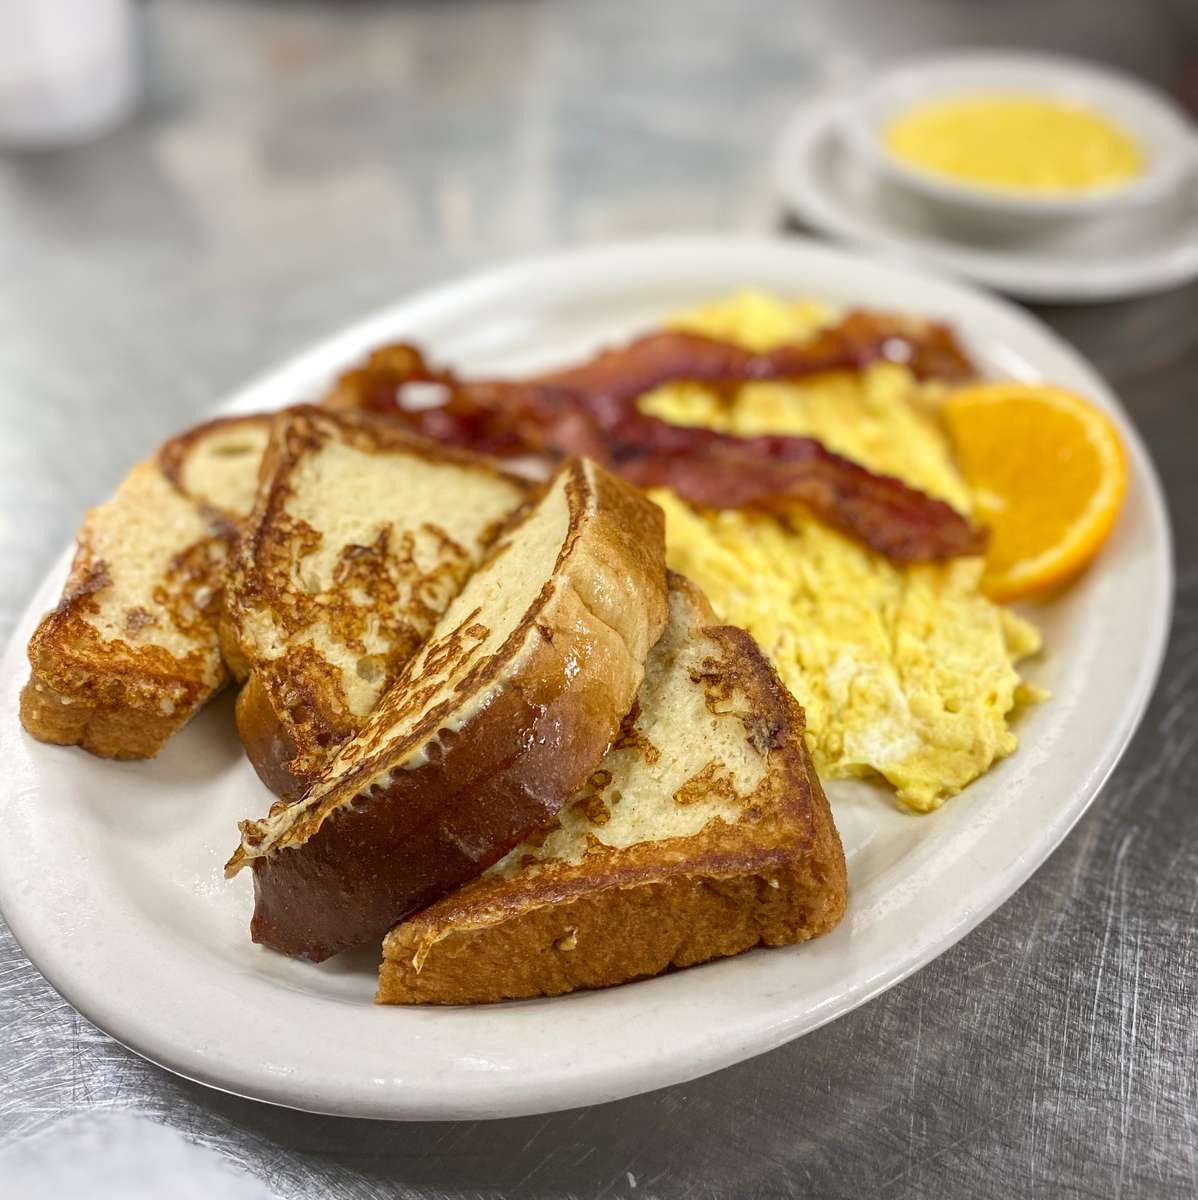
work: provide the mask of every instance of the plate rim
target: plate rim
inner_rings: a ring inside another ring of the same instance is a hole
[[[1120,713],[1119,734],[1086,770],[1086,780],[979,903],[922,931],[914,950],[892,954],[862,982],[815,1011],[763,1018],[708,1046],[703,1054],[681,1063],[667,1056],[664,1064],[650,1056],[632,1067],[608,1064],[583,1078],[557,1079],[540,1095],[529,1096],[529,1088],[484,1090],[465,1103],[427,1094],[410,1101],[381,1103],[375,1093],[316,1097],[274,1077],[213,1066],[212,1061],[157,1030],[145,1037],[112,1032],[113,1022],[92,1015],[103,1004],[79,992],[57,946],[38,944],[24,917],[34,910],[14,906],[0,871],[0,903],[14,936],[33,963],[78,1011],[135,1053],[180,1076],[235,1095],[312,1112],[383,1119],[417,1120],[502,1117],[560,1110],[629,1096],[687,1081],[774,1048],[847,1013],[910,976],[962,938],[1014,894],[1056,848],[1095,799],[1139,725],[1153,693],[1171,627],[1173,592],[1172,537],[1160,480],[1142,442],[1111,389],[1081,355],[1035,317],[1002,300],[932,272],[871,260],[861,252],[797,238],[724,236],[716,234],[623,241],[547,252],[471,273],[413,294],[315,343],[233,393],[214,412],[248,411],[270,391],[284,392],[291,382],[312,374],[315,364],[337,357],[341,363],[406,320],[414,321],[507,291],[537,273],[568,270],[583,261],[604,262],[656,254],[683,260],[709,255],[739,257],[767,254],[800,260],[809,255],[846,268],[861,267],[941,292],[945,297],[963,293],[994,315],[1003,314],[1070,362],[1080,377],[1091,379],[1101,404],[1112,407],[1126,440],[1136,482],[1143,487],[1147,519],[1160,544],[1153,566],[1165,603],[1145,637],[1146,654]],[[4,663],[24,662],[22,635],[38,612],[37,602],[53,575],[51,571],[21,615],[5,652]],[[0,743],[20,729],[13,711],[0,713]],[[60,571],[71,550],[68,546],[55,569]]]

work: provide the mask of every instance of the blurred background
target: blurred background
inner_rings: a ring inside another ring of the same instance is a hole
[[[189,414],[322,333],[419,286],[483,264],[559,243],[688,230],[769,230],[781,220],[768,173],[773,142],[793,105],[828,84],[869,77],[872,64],[942,46],[1026,46],[1055,49],[1115,64],[1198,102],[1194,0],[1011,0],[990,5],[961,0],[872,0],[617,2],[530,0],[155,0],[131,6],[142,98],[129,120],[81,147],[0,154],[0,475],[18,485],[21,503],[43,507],[54,545],[69,537],[75,512],[115,483],[124,465]],[[0,584],[0,612],[9,621],[48,561],[48,551],[20,556],[30,567]],[[115,441],[112,456],[62,455],[58,439],[32,436],[28,423],[59,422],[67,445]],[[138,418],[113,427],[109,414],[117,400]],[[47,459],[29,460],[30,445],[46,446]]]
[[[420,287],[535,250],[570,243],[685,231],[768,232],[794,228],[773,193],[769,161],[789,112],[823,88],[866,82],[882,63],[943,47],[1021,47],[1065,52],[1133,72],[1198,112],[1198,0],[757,0],[750,4],[716,0],[157,0],[127,4],[82,0],[69,8],[68,25],[126,21],[129,95],[112,80],[104,127],[31,137],[9,127],[0,159],[0,629],[6,636],[42,575],[74,532],[80,511],[111,491],[130,463],[241,384],[321,336]],[[446,1127],[441,1158],[425,1159],[421,1136],[274,1113],[166,1077],[82,1023],[5,941],[17,1059],[0,1054],[0,1139],[41,1127],[50,1114],[118,1103],[148,1111],[235,1156],[269,1157],[282,1195],[310,1176],[342,1195],[384,1195],[390,1155],[406,1156],[415,1194],[432,1194],[451,1175],[465,1194],[482,1194],[498,1178],[518,1193],[540,1120],[470,1133]],[[802,1043],[826,1062],[850,1060],[853,1030],[889,1022],[896,1056],[869,1109],[879,1122],[873,1144],[858,1126],[857,1158],[846,1180],[879,1183],[932,1127],[948,1193],[981,1195],[967,1157],[990,1150],[1040,1159],[1044,1171],[1104,1190],[1085,1162],[1091,1122],[1123,1122],[1121,1146],[1159,1194],[1179,1194],[1192,1169],[1152,1142],[1156,1107],[1134,1106],[1130,1075],[1102,1084],[1130,1089],[1120,1104],[1061,1115],[1051,1146],[1017,1107],[960,1150],[951,1145],[958,1118],[939,1111],[894,1122],[883,1097],[906,1088],[900,1046],[910,1028],[914,983]],[[528,1194],[630,1194],[622,1166],[641,1154],[666,1171],[645,1140],[688,1111],[698,1140],[682,1141],[670,1171],[705,1164],[680,1194],[696,1195],[744,1149],[735,1143],[716,1167],[699,1136],[718,1112],[724,1087],[778,1109],[799,1084],[778,1053],[693,1086],[630,1103],[587,1133],[570,1113],[551,1119],[560,1150],[530,1167]],[[1192,285],[1135,302],[1038,310],[1113,377],[1171,479],[1187,473],[1194,442],[1169,426],[1169,413],[1192,404],[1198,297]],[[16,22],[22,3],[51,5],[61,0],[0,0],[0,82],[19,75]],[[975,936],[1019,943],[1018,905],[1035,905],[1035,882]],[[946,1075],[941,1100],[956,1113],[999,1114],[998,1097],[957,1095]],[[793,1138],[779,1136],[769,1153],[797,1181]],[[918,977],[928,989],[953,970],[951,955]],[[291,1153],[294,1130],[314,1145],[302,1169]],[[1174,493],[1181,543],[1197,531]],[[818,1112],[822,1082],[805,1081],[809,1112]],[[1022,1025],[1013,992],[1002,1028]],[[601,1127],[608,1147],[583,1167]],[[837,1174],[808,1144],[807,1164]]]
[[[806,0],[606,2],[535,0],[163,0],[125,5],[113,0],[4,0],[10,23],[24,5],[65,6],[78,37],[108,9],[129,11],[139,100],[127,121],[85,145],[0,153],[0,497],[38,510],[38,520],[6,529],[1,549],[22,551],[0,588],[0,616],[10,623],[82,507],[114,486],[124,466],[189,416],[313,338],[424,284],[545,246],[658,232],[771,230],[781,224],[768,170],[773,143],[795,103],[829,85],[868,79],[875,64],[943,46],[1031,47],[1060,50],[1124,68],[1198,104],[1198,5],[1191,0],[1010,0],[993,5],[961,0]],[[13,24],[3,55],[20,57]],[[74,452],[100,440],[111,453]],[[39,545],[20,545],[23,527]]]

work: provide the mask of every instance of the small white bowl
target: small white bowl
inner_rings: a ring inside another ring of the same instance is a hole
[[[1162,93],[1115,71],[1066,57],[1025,53],[956,52],[903,63],[882,75],[844,112],[843,131],[853,151],[877,172],[936,208],[938,217],[976,232],[1004,233],[1049,222],[1103,215],[1154,205],[1177,191],[1198,165],[1198,140],[1184,112]],[[968,94],[1026,94],[1084,105],[1101,113],[1136,140],[1145,155],[1144,173],[1113,186],[1058,194],[974,184],[920,168],[887,152],[884,139],[890,123],[913,106]]]

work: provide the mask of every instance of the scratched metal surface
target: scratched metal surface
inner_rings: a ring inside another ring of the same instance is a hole
[[[6,632],[85,507],[105,495],[132,461],[244,379],[333,328],[424,283],[550,243],[680,229],[760,229],[775,223],[764,172],[770,135],[802,89],[852,72],[885,50],[982,41],[1074,49],[1171,81],[1198,57],[1191,0],[1168,5],[1026,0],[984,7],[931,0],[873,7],[853,0],[803,5],[450,3],[424,5],[177,2],[152,7],[148,34],[156,73],[148,111],[135,125],[91,149],[0,162],[0,631]],[[82,1109],[142,1111],[221,1151],[288,1197],[766,1197],[793,1194],[834,1197],[1189,1196],[1198,1193],[1198,795],[1198,401],[1198,289],[1136,303],[1045,314],[1110,374],[1155,453],[1172,503],[1180,571],[1175,628],[1164,676],[1142,730],[1097,805],[1037,876],[974,934],[902,987],[804,1040],[693,1084],[590,1110],[495,1123],[391,1126],[298,1115],[209,1092],[141,1061],[76,1016],[0,929],[0,1144]]]

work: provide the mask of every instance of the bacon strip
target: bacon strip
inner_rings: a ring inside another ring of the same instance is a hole
[[[974,377],[973,367],[946,326],[882,314],[853,312],[804,343],[784,345],[759,353],[697,333],[666,330],[645,335],[622,347],[605,351],[580,366],[534,377],[530,382],[563,388],[593,400],[600,398],[618,404],[633,401],[662,384],[683,380],[723,385],[759,381],[793,380],[832,370],[859,370],[877,361],[892,361],[906,366],[918,377],[963,381]]]
[[[726,385],[754,380],[797,378],[827,370],[859,367],[882,358],[900,359],[921,377],[964,378],[973,372],[948,329],[868,314],[853,314],[811,342],[761,354],[696,334],[667,332],[648,335],[619,350],[610,350],[577,367],[524,380],[460,380],[450,372],[431,369],[414,346],[393,346],[374,353],[366,368],[345,375],[329,403],[387,413],[424,436],[500,457],[554,460],[568,454],[591,456],[641,486],[666,486],[691,503],[725,509],[798,500],[827,522],[896,561],[925,561],[981,552],[985,536],[950,506],[888,476],[875,474],[807,437],[738,437],[702,428],[679,426],[637,411],[636,399],[655,386],[681,379]],[[440,404],[416,407],[406,404],[410,384],[434,385]]]
[[[827,449],[816,439],[769,435],[743,439],[702,429],[700,443],[672,454],[661,446],[661,431],[679,428],[648,418],[623,431],[628,440],[614,446],[613,469],[640,486],[666,486],[691,503],[713,507],[776,506],[780,500],[798,500],[823,520],[895,561],[926,561],[982,552],[984,536],[949,505],[911,487],[896,478],[875,473]]]

